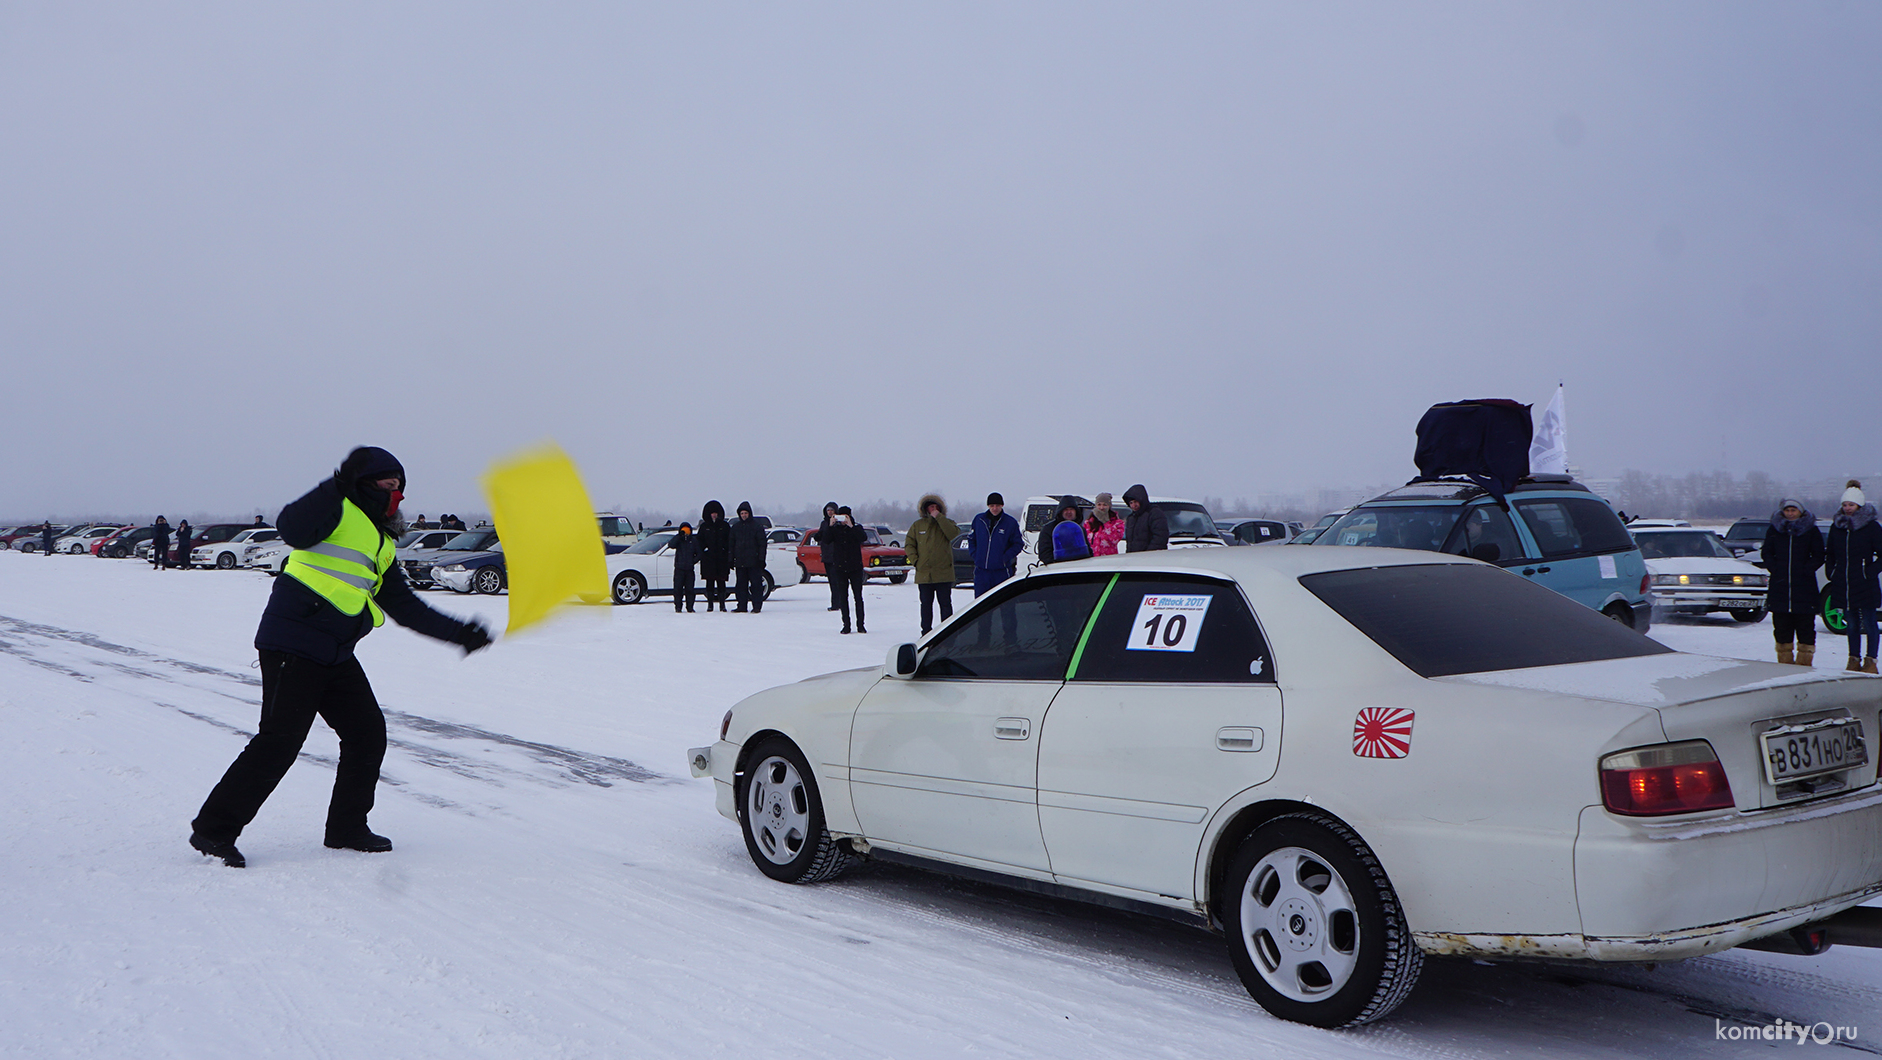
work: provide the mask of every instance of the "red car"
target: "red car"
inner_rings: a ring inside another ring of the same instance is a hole
[[[253,528],[253,524],[229,523],[225,524],[209,524],[199,527],[192,527],[190,543],[191,549],[205,545],[227,541],[243,530]],[[170,525],[169,560],[176,566],[183,566],[189,558],[180,551],[175,525]],[[137,553],[139,558],[147,558],[151,550],[149,539],[138,542]]]
[[[862,553],[866,579],[881,577],[894,584],[904,583],[911,571],[904,548],[884,544],[875,528],[861,527],[865,534],[865,541]],[[806,532],[797,549],[797,562],[802,571],[802,578],[807,581],[811,576],[827,576],[822,560],[820,547],[813,537],[814,531]]]

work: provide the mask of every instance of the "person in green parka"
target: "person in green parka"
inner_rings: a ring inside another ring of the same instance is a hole
[[[952,616],[951,591],[955,581],[955,572],[952,542],[959,533],[958,525],[947,518],[945,501],[940,495],[931,493],[922,497],[917,506],[922,515],[910,527],[904,545],[908,560],[912,567],[920,598],[920,633],[925,636],[932,630],[934,606],[938,600],[942,622]]]

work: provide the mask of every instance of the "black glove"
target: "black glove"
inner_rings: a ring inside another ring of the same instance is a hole
[[[466,656],[488,647],[493,642],[488,630],[481,622],[473,621],[465,624],[456,642],[464,649]]]

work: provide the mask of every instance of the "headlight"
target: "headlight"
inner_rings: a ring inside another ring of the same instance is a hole
[[[449,572],[461,572],[466,569],[465,565],[461,563],[457,563],[433,569]]]

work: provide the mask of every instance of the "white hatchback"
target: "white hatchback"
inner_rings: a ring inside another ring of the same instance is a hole
[[[694,774],[713,777],[719,811],[740,824],[751,860],[767,877],[791,883],[829,878],[863,856],[897,860],[1194,920],[1227,935],[1231,959],[1250,994],[1275,1015],[1325,1027],[1378,1019],[1406,998],[1427,955],[1631,962],[1671,961],[1750,943],[1776,949],[1822,938],[1822,923],[1882,891],[1882,795],[1867,747],[1882,705],[1882,682],[1869,676],[1680,654],[1514,573],[1471,559],[1393,549],[1219,548],[1110,557],[1050,568],[1000,585],[917,644],[897,645],[883,667],[834,673],[757,693],[728,711],[717,743],[688,752]]]
[[[674,560],[671,544],[679,531],[662,529],[642,539],[622,552],[608,555],[605,559],[613,602],[617,604],[636,604],[651,596],[672,596],[674,592],[673,577]],[[778,545],[770,545],[764,577],[766,598],[779,587],[799,584],[801,571],[794,559],[795,545],[791,546],[793,558],[789,563],[778,563]],[[695,585],[703,595],[703,581],[695,577]],[[780,534],[781,530],[771,530],[770,535]]]

